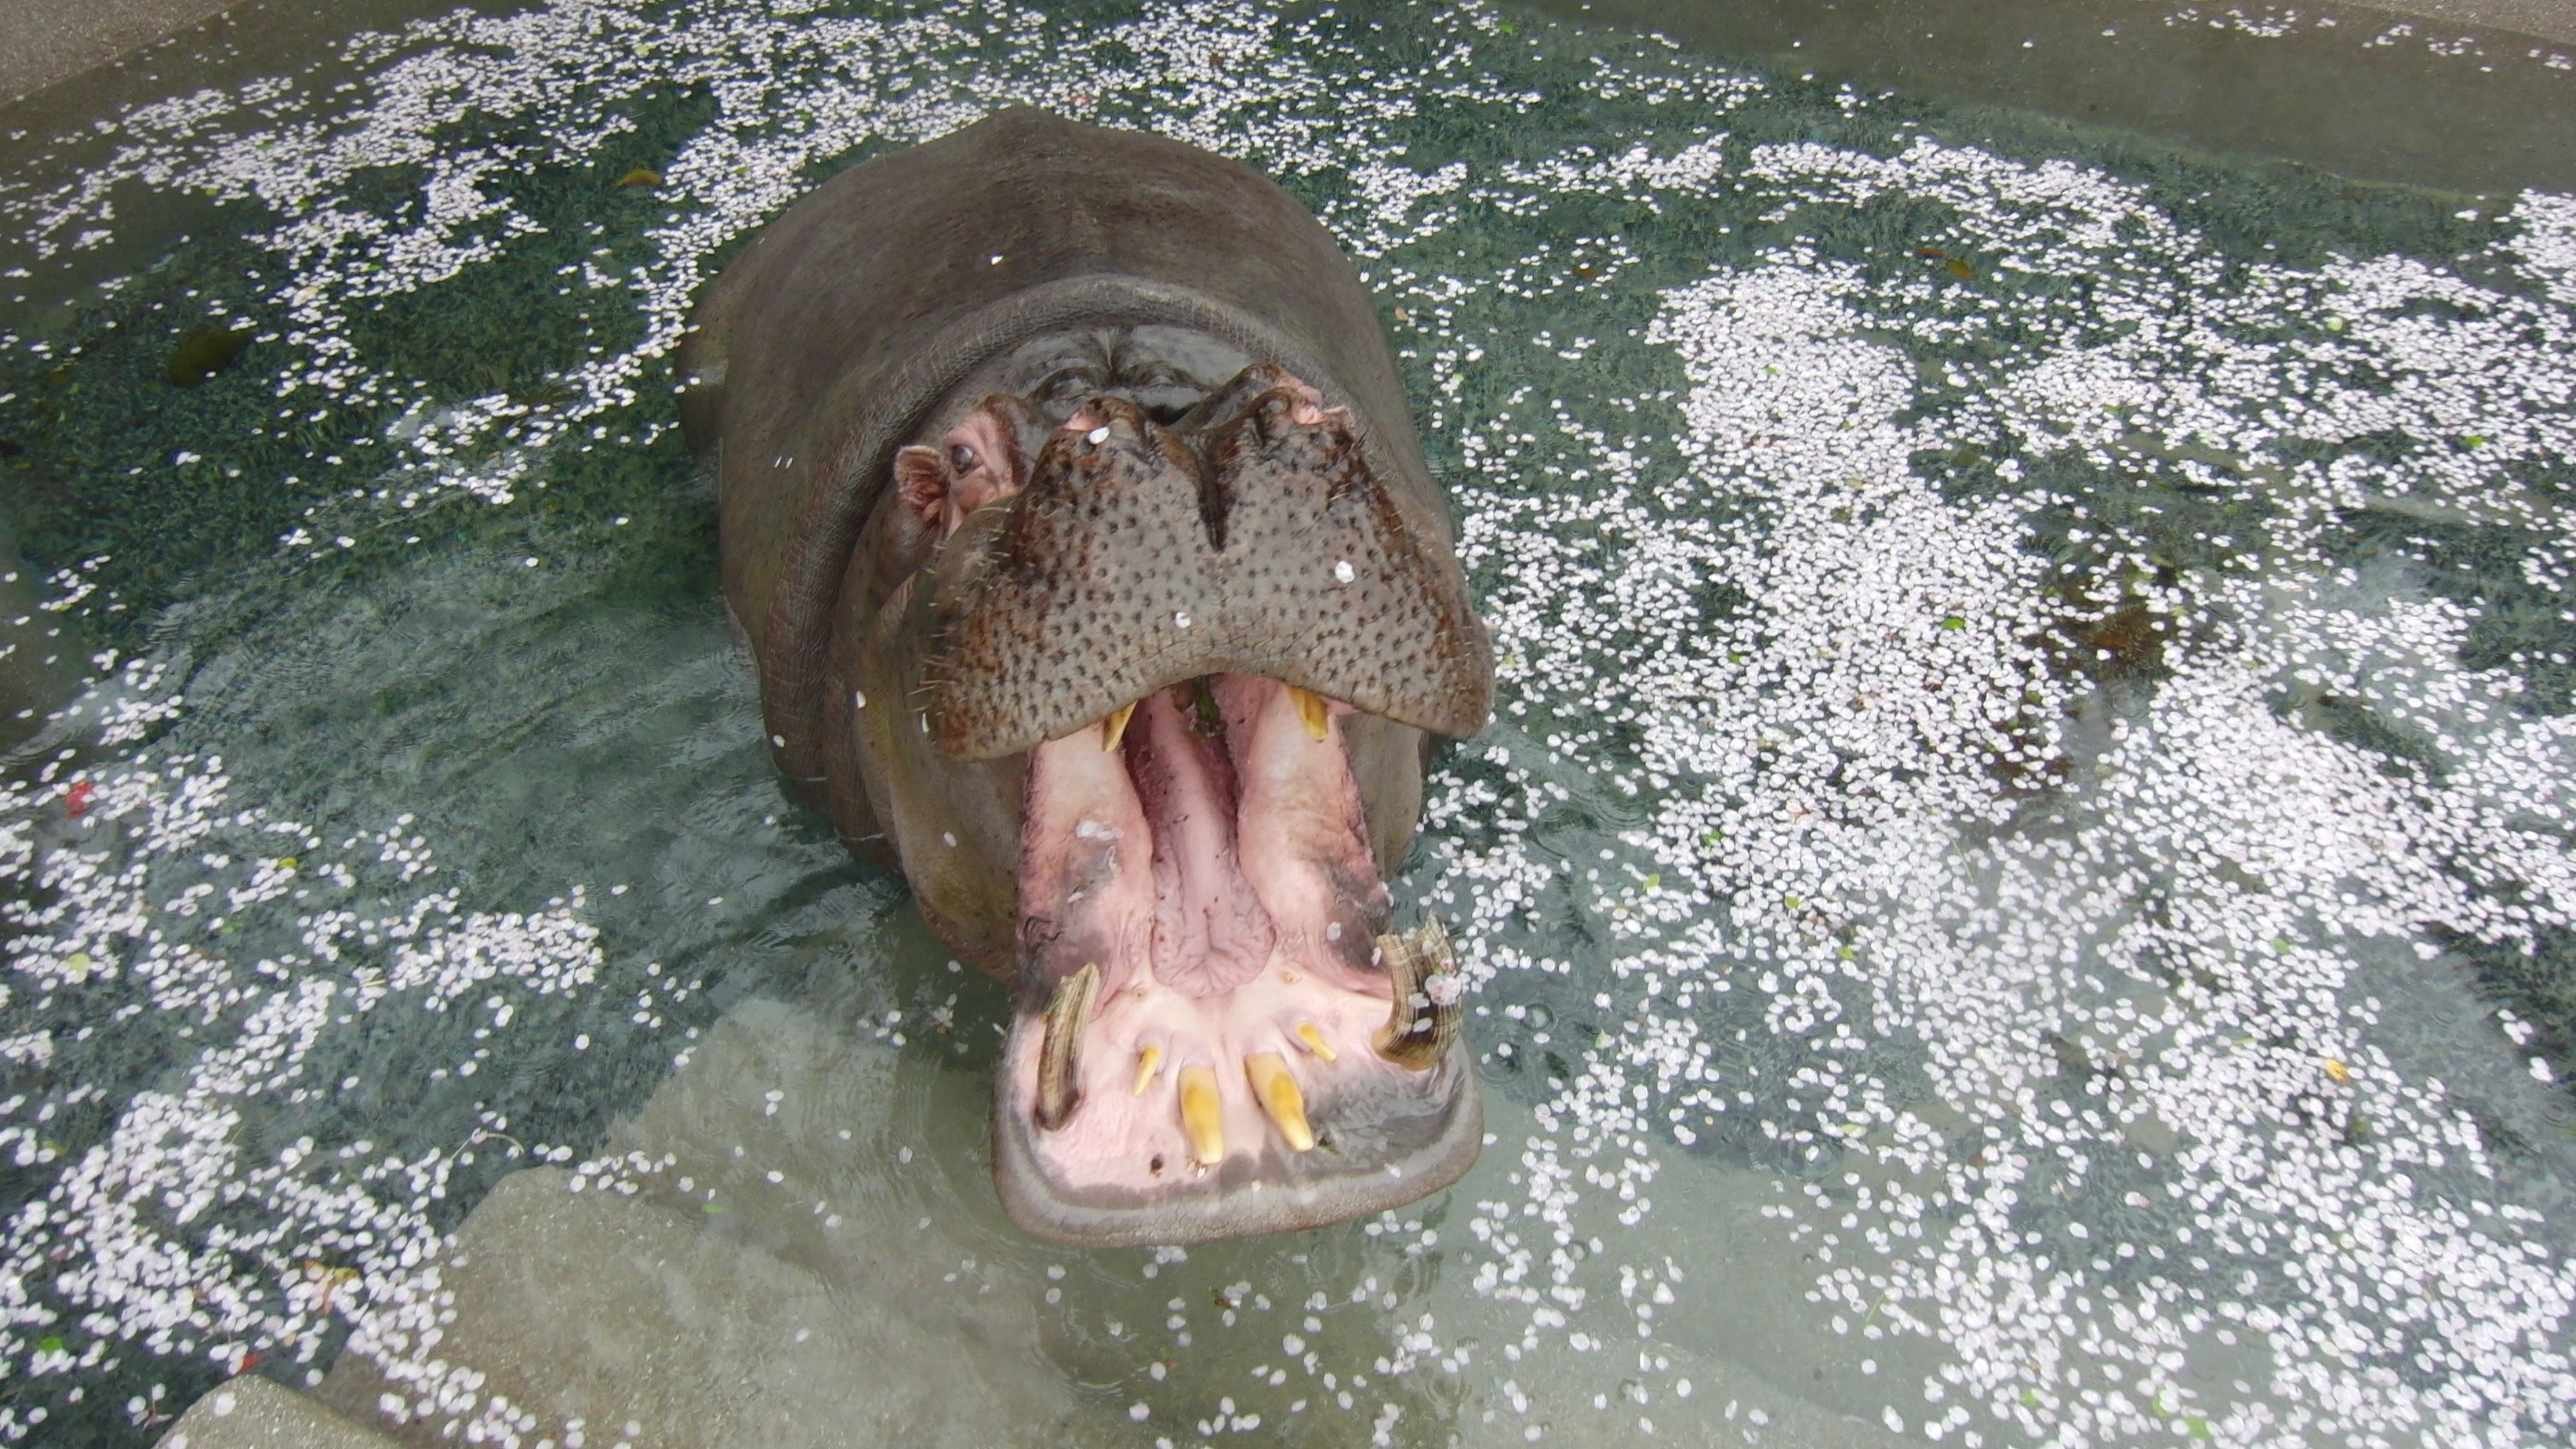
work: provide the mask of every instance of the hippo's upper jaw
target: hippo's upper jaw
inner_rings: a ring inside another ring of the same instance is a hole
[[[1025,750],[1114,712],[1173,682],[1215,672],[1259,673],[1426,730],[1463,737],[1481,730],[1491,703],[1492,659],[1455,562],[1370,470],[1352,418],[1280,368],[1256,363],[1166,429],[1119,395],[1096,395],[1044,443],[1010,506],[959,539],[938,563],[936,664],[929,680],[931,728],[950,755],[972,761]]]
[[[1019,1000],[996,1093],[996,1173],[1013,1219],[1039,1237],[1097,1244],[1190,1241],[1317,1225],[1410,1201],[1457,1178],[1477,1155],[1482,1121],[1457,1026],[1457,976],[1438,926],[1397,936],[1343,726],[1376,717],[1468,733],[1482,723],[1490,692],[1490,657],[1446,552],[1428,551],[1364,465],[1348,416],[1275,367],[1256,366],[1166,429],[1118,395],[1097,395],[1040,440],[1022,481],[963,519],[920,573],[936,642],[919,652],[922,733],[959,760],[1025,753],[1016,870],[1014,968]],[[937,454],[967,463],[1002,446],[995,418],[1024,414],[1007,399],[992,399]]]

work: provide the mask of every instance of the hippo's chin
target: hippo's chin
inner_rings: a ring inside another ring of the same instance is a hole
[[[1379,1103],[1353,1101],[1329,1141],[1319,1132],[1317,1148],[1300,1154],[1266,1142],[1257,1151],[1230,1155],[1214,1170],[1187,1164],[1141,1184],[1069,1184],[1054,1175],[1044,1137],[1028,1109],[998,1097],[994,1124],[995,1174],[1003,1204],[1014,1223],[1035,1238],[1073,1245],[1104,1247],[1193,1243],[1323,1226],[1404,1205],[1456,1182],[1476,1160],[1484,1137],[1480,1098],[1468,1088],[1468,1048],[1457,1041],[1411,1093],[1391,1093]],[[1014,1051],[1030,1022],[1013,1032]]]
[[[1321,1225],[1414,1200],[1462,1175],[1481,1146],[1482,1118],[1457,1027],[1459,984],[1439,926],[1394,935],[1338,723],[1350,708],[1268,678],[1226,673],[1155,690],[1130,709],[1030,751],[1019,855],[1019,1002],[996,1085],[996,1172],[1013,1220],[1040,1238],[1100,1245],[1197,1241]]]

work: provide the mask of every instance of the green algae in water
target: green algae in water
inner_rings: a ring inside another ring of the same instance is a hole
[[[457,19],[384,43],[375,88],[152,128],[135,174],[172,156],[256,163],[209,229],[0,365],[0,437],[22,548],[108,648],[83,755],[24,754],[14,783],[9,1152],[9,1254],[34,1310],[0,1327],[14,1375],[0,1432],[134,1442],[249,1353],[292,1382],[355,1336],[400,1365],[423,1252],[510,1169],[586,1158],[746,998],[776,996],[892,1053],[911,1126],[856,1168],[897,1232],[919,1198],[974,1265],[924,1264],[1027,1305],[1054,1370],[1090,1396],[1062,1437],[1139,1443],[1251,1419],[1284,1443],[1514,1441],[1542,1419],[1576,1442],[1733,1434],[1756,1408],[1792,1439],[1890,1419],[2010,1439],[2407,1432],[2449,1403],[2495,1434],[2562,1432],[2563,1367],[2482,1325],[2565,1344],[2564,1297],[2497,1264],[2566,1261],[2565,1100],[2526,1067],[2566,1059],[2567,883],[2559,878],[2564,530],[2554,510],[2569,329],[2550,197],[2497,207],[1704,66],[1651,44],[1436,8],[1352,15],[1096,5],[1075,11],[584,11],[582,25]],[[685,300],[762,218],[832,171],[1014,99],[1191,137],[1269,170],[1337,230],[1376,290],[1505,660],[1501,719],[1445,758],[1397,896],[1456,927],[1498,1142],[1462,1188],[1381,1222],[1186,1255],[1044,1253],[1000,1228],[973,1147],[1002,993],[946,967],[898,899],[779,790],[714,596],[712,510],[672,428],[668,350]],[[2390,1297],[2343,1238],[2427,1242],[2462,1266],[2442,1303]],[[172,333],[218,316],[274,333],[192,389],[169,386]],[[130,1266],[165,1251],[248,1307],[184,1309]],[[303,117],[366,139],[349,166],[270,143]],[[678,1200],[697,1189],[605,1157],[586,1176]],[[748,1162],[705,1222],[767,1221]],[[183,1220],[116,1175],[222,1201]],[[306,1260],[370,1275],[324,1306]]]

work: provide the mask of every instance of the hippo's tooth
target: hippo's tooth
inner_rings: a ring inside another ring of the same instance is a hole
[[[1216,1079],[1212,1069],[1204,1064],[1192,1064],[1179,1070],[1179,1095],[1182,1120],[1195,1160],[1203,1167],[1214,1167],[1223,1161],[1225,1149]]]
[[[1136,1075],[1131,1095],[1140,1097],[1158,1073],[1163,1055],[1160,1045],[1148,1044],[1140,1049]]]
[[[1080,1035],[1086,1027],[1101,976],[1096,963],[1088,963],[1061,981],[1046,1015],[1045,1036],[1040,1055],[1035,1120],[1041,1128],[1052,1130],[1064,1126],[1081,1099],[1075,1072]]]
[[[1120,744],[1125,730],[1137,706],[1136,702],[1131,702],[1103,718],[1101,723],[1102,735],[1102,747],[1104,752],[1116,750]]]
[[[1288,685],[1288,693],[1297,710],[1309,739],[1320,742],[1329,734],[1330,704],[1324,697],[1301,687]]]
[[[1337,1062],[1338,1054],[1324,1037],[1318,1024],[1310,1021],[1299,1024],[1295,1031],[1296,1037],[1310,1052],[1329,1064]]]
[[[1266,1114],[1291,1149],[1298,1152],[1310,1151],[1316,1143],[1305,1114],[1301,1091],[1278,1052],[1262,1052],[1251,1055],[1245,1062],[1247,1077]]]
[[[1463,985],[1456,972],[1454,953],[1444,929],[1435,917],[1412,933],[1378,936],[1377,943],[1395,995],[1388,1023],[1378,1034],[1374,1045],[1383,1058],[1413,1070],[1428,1070],[1445,1055],[1460,1033]]]

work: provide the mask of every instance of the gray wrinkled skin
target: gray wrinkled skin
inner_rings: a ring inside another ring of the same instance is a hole
[[[1353,705],[1339,726],[1378,869],[1401,863],[1420,807],[1427,732],[1472,735],[1491,711],[1492,652],[1455,560],[1446,503],[1425,467],[1373,304],[1325,231],[1276,186],[1233,162],[1174,142],[1017,109],[836,176],[771,223],[700,297],[683,359],[685,421],[719,488],[723,593],[753,652],[774,759],[856,851],[902,869],[931,928],[967,960],[1008,979],[1022,963],[1016,932],[1027,753],[1162,687],[1223,672],[1271,677]],[[1462,1050],[1428,1077],[1448,1106],[1341,1186],[1304,1184],[1312,1209],[1239,1213],[1202,1203],[1176,1218],[1049,1219],[1084,1240],[1174,1240],[1307,1225],[1410,1200],[1446,1184],[1472,1161],[1479,1118]],[[1012,417],[1026,486],[968,515],[952,537],[928,535],[891,480],[898,448],[935,443],[979,408]],[[1314,388],[1324,420],[1297,423],[1279,377]],[[1042,1011],[1053,980],[1021,979],[1021,1012]]]

